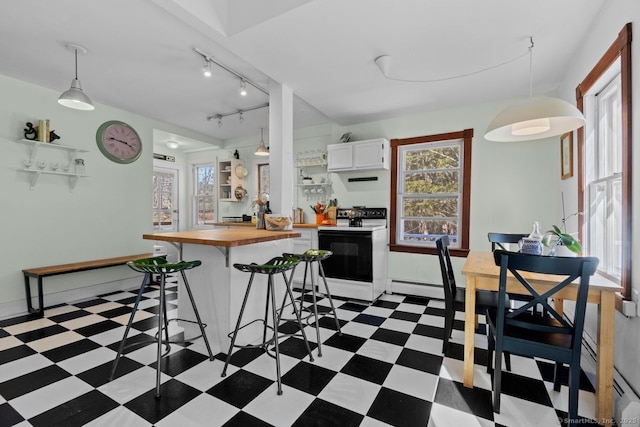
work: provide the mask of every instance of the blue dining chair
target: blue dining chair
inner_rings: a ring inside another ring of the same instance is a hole
[[[439,258],[445,297],[445,324],[443,338],[443,345],[442,352],[445,353],[450,339],[456,312],[464,312],[466,300],[465,293],[465,289],[457,287],[451,261],[449,249],[449,237],[445,235],[436,240],[436,246]],[[476,293],[476,314],[481,314],[486,316],[487,309],[491,307],[495,308],[498,304],[498,293],[493,291],[479,290]],[[509,353],[505,352],[505,362],[507,370],[511,369]],[[508,297],[503,296],[507,308],[510,304]]]
[[[592,257],[554,257],[523,254],[499,250],[494,253],[495,264],[500,266],[499,287],[499,296],[505,298],[507,281],[513,280],[509,273],[522,285],[532,297],[531,301],[516,309],[507,309],[503,299],[498,298],[498,307],[488,310],[489,340],[489,361],[495,348],[495,367],[493,376],[494,392],[494,412],[500,413],[501,371],[501,356],[503,352],[532,357],[539,357],[555,361],[554,390],[559,392],[561,384],[561,371],[563,364],[569,364],[569,419],[573,422],[577,422],[581,346],[590,277],[595,273],[599,259]],[[574,317],[568,321],[549,304],[549,299],[562,292],[576,280],[578,284]],[[525,277],[529,273],[540,273],[560,276],[557,284],[541,293],[535,289]],[[529,309],[540,303],[547,314],[541,315],[532,313]]]

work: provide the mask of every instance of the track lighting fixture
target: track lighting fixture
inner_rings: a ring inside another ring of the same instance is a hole
[[[212,76],[211,65],[211,64],[208,59],[205,59],[205,62],[202,68],[202,72],[204,76],[208,78]]]
[[[263,140],[263,128],[261,128],[261,140],[254,154],[257,156],[269,156],[269,151],[265,144]]]
[[[241,82],[239,92],[241,96],[245,96],[247,95],[246,82],[243,80],[241,80]]]
[[[243,123],[245,119],[243,113],[269,107],[269,103],[266,103],[261,105],[249,108],[243,110],[239,110],[231,113],[219,114],[212,116],[208,116],[206,120],[211,121],[218,120],[218,126],[222,128],[222,118],[238,114],[240,123]]]
[[[83,91],[78,77],[77,66],[78,62],[77,60],[78,52],[84,54],[88,52],[84,47],[70,43],[66,45],[66,49],[73,51],[75,56],[75,76],[71,83],[71,88],[61,94],[58,99],[58,103],[69,108],[81,110],[94,110],[94,106],[88,96]]]

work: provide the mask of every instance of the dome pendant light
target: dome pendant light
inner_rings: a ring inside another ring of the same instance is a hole
[[[75,78],[72,80],[70,89],[61,94],[58,100],[58,103],[66,107],[79,110],[94,110],[94,106],[89,98],[83,91],[78,77],[77,68],[77,60],[78,52],[84,55],[87,51],[84,47],[73,44],[67,44],[66,46],[68,50],[73,50],[75,57]]]
[[[261,128],[261,141],[254,154],[257,156],[269,156],[269,151],[267,147],[265,145],[263,139],[263,128]]]
[[[585,124],[584,116],[576,107],[561,99],[541,96],[533,97],[532,82],[532,62],[533,38],[529,47],[530,65],[530,95],[528,99],[520,101],[506,108],[491,122],[484,137],[487,141],[505,142],[526,141],[558,136],[581,127]]]

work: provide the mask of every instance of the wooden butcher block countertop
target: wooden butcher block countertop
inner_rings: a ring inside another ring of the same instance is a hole
[[[207,222],[207,225],[221,226],[234,227],[244,227],[251,228],[251,227],[255,228],[257,224],[246,221],[248,222],[215,222],[211,223]],[[294,223],[293,228],[317,229],[321,225],[313,223],[314,224],[308,223]],[[332,224],[322,224],[322,226],[327,226]]]
[[[152,240],[196,244],[226,247],[234,247],[290,238],[301,237],[301,233],[292,231],[272,231],[260,230],[253,228],[248,228],[244,229],[223,229],[157,233],[143,234],[143,239]]]

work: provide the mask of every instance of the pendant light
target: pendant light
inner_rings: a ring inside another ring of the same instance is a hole
[[[84,54],[88,52],[84,47],[73,44],[66,44],[66,49],[74,51],[75,59],[75,76],[71,83],[71,88],[61,94],[58,100],[58,103],[66,107],[79,110],[94,110],[94,106],[88,96],[83,92],[80,81],[78,80],[77,65],[78,61],[77,60],[78,52]]]
[[[506,142],[525,141],[534,140],[558,136],[582,127],[585,123],[585,118],[576,107],[561,99],[543,96],[533,96],[532,83],[532,62],[533,38],[529,47],[530,65],[530,94],[529,98],[518,102],[508,107],[495,117],[490,124],[484,137],[487,141]]]
[[[269,151],[267,147],[265,145],[263,139],[263,128],[261,128],[261,141],[254,154],[258,156],[269,156]]]

